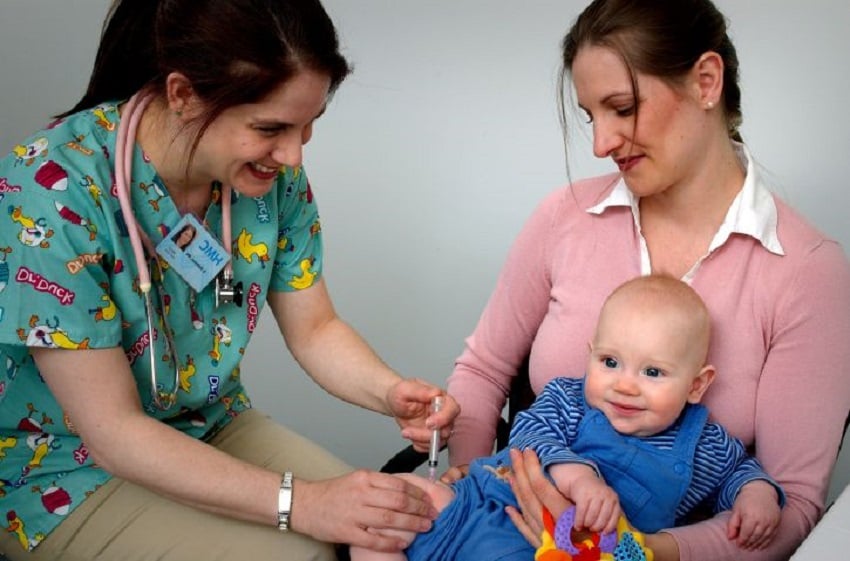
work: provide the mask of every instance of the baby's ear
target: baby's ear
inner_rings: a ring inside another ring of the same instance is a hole
[[[708,388],[713,380],[715,375],[715,368],[711,365],[705,365],[694,379],[692,382],[687,401],[694,404],[700,402],[705,392]]]

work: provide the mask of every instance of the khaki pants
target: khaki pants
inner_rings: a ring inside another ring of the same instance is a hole
[[[239,521],[208,513],[168,500],[129,482],[114,477],[76,509],[31,553],[24,552],[13,534],[0,531],[0,550],[12,561],[198,561],[227,560],[270,561],[335,560],[334,547],[292,532],[282,533],[276,528]],[[314,480],[338,476],[351,470],[347,465],[313,443],[285,428],[255,410],[248,410],[237,417],[209,443],[215,447],[245,461],[281,472],[289,469],[298,477]]]

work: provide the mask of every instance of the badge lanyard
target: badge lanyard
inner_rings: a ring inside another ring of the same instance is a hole
[[[163,410],[169,409],[176,401],[179,384],[179,369],[176,351],[163,309],[163,329],[175,371],[173,389],[169,392],[157,390],[156,361],[152,348],[154,339],[153,312],[150,293],[152,287],[151,276],[151,265],[145,257],[143,243],[150,249],[152,261],[157,261],[157,256],[148,237],[142,231],[133,213],[130,188],[133,152],[137,127],[145,108],[153,98],[152,94],[142,96],[138,93],[131,97],[124,107],[124,114],[119,123],[115,151],[115,177],[116,189],[123,217],[126,224],[139,275],[139,287],[144,297],[147,319],[148,334],[151,345],[150,360],[151,382],[151,393],[154,405]],[[222,235],[224,242],[223,246],[228,258],[223,270],[216,278],[215,289],[215,306],[232,302],[241,306],[242,300],[241,283],[233,284],[233,277],[231,253],[231,186],[222,184]]]

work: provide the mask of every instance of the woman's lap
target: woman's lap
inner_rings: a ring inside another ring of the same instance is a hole
[[[333,546],[320,543],[297,533],[281,533],[278,529],[232,519],[201,511],[169,500],[129,482],[115,478],[98,490],[80,506],[30,554],[25,554],[11,534],[2,537],[0,543],[11,560],[48,561],[144,560],[177,561],[203,561],[215,559],[249,559],[253,561],[327,559],[335,559]],[[250,410],[243,413],[211,440],[210,444],[229,454],[254,464],[281,472],[288,470],[305,479],[320,479],[337,476],[351,470],[348,466],[316,445],[283,427],[256,411]]]

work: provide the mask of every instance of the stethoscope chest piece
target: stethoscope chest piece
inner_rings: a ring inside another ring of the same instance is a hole
[[[235,303],[238,306],[242,307],[243,297],[243,283],[241,282],[234,284],[233,279],[232,270],[228,267],[223,270],[220,274],[216,276],[215,283],[215,306],[218,307],[223,304]]]

